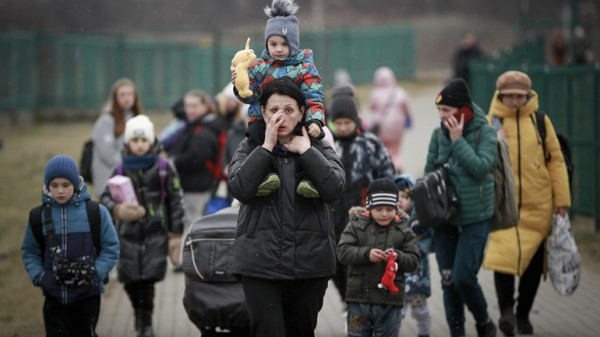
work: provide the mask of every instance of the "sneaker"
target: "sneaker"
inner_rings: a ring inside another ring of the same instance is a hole
[[[480,324],[476,324],[476,328],[478,336],[479,337],[495,337],[497,332],[496,326],[495,325],[491,319],[487,319],[489,320],[485,323],[481,325]]]
[[[259,185],[258,189],[257,196],[264,196],[268,195],[272,193],[280,187],[280,180],[277,174],[275,173],[271,173],[269,174],[268,174],[265,180]]]
[[[504,333],[504,335],[508,337],[511,336],[515,336],[515,316],[512,310],[513,309],[510,309],[503,312],[502,313],[500,318],[498,322],[498,326],[500,330]]]
[[[528,335],[532,335],[533,333],[533,327],[528,318],[517,317],[516,321],[517,325],[517,329],[519,334]]]
[[[297,193],[305,198],[319,198],[320,194],[311,182],[307,180],[301,180],[298,186],[296,191]]]

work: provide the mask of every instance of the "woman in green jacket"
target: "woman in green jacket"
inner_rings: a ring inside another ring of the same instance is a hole
[[[447,322],[452,336],[465,336],[465,322],[464,308],[465,304],[475,319],[478,336],[496,336],[496,327],[488,315],[486,300],[477,279],[477,274],[480,268],[494,210],[494,179],[491,172],[496,163],[497,149],[497,139],[495,131],[488,123],[482,110],[472,102],[467,84],[463,79],[455,79],[446,86],[435,99],[441,120],[441,126],[435,129],[430,141],[425,169],[425,174],[433,171],[437,166],[448,164],[451,183],[458,195],[459,205],[457,214],[448,224],[434,229],[434,248],[441,276]]]

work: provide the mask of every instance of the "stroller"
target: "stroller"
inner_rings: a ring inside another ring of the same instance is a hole
[[[183,302],[186,311],[190,320],[201,332],[201,337],[214,336],[236,336],[241,337],[250,336],[250,323],[245,303],[245,298],[241,283],[232,275],[235,236],[238,212],[238,208],[228,207],[213,214],[204,216],[193,222],[185,238],[182,256],[182,263],[185,276],[185,288]]]

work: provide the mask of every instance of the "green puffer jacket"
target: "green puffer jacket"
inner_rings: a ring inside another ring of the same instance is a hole
[[[474,117],[464,127],[462,137],[453,142],[439,127],[434,130],[429,145],[425,173],[433,171],[438,165],[449,164],[449,172],[452,184],[458,196],[459,202],[458,214],[451,220],[451,224],[458,226],[463,226],[483,221],[492,217],[494,212],[494,179],[492,171],[496,163],[498,143],[496,132],[493,127],[489,125],[482,110],[477,105],[473,104]]]
[[[348,276],[346,294],[346,301],[403,306],[405,293],[405,278],[404,273],[409,273],[414,271],[418,268],[420,260],[417,243],[414,233],[406,224],[407,215],[400,211],[392,223],[387,227],[379,226],[371,216],[369,211],[362,207],[354,207],[349,210],[350,220],[342,234],[337,249],[338,258],[341,263],[348,266]],[[387,261],[374,263],[369,260],[370,251],[374,248],[385,250],[392,247],[397,254],[396,262],[398,266],[394,280],[395,286],[401,290],[397,293],[393,293],[378,286],[386,270]]]

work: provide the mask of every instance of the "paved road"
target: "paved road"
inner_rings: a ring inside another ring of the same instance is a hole
[[[535,328],[535,336],[553,337],[574,336],[592,337],[600,335],[600,276],[589,272],[583,265],[582,280],[579,288],[572,297],[561,297],[554,290],[548,280],[542,284],[532,310],[531,321]],[[188,319],[182,304],[184,285],[184,275],[168,272],[166,279],[157,284],[154,318],[156,337],[177,336],[199,336],[199,332]],[[412,103],[414,110],[414,128],[407,132],[403,148],[405,159],[405,172],[418,176],[422,175],[427,147],[432,130],[440,122],[433,101],[441,87],[432,87],[413,99]],[[114,281],[109,284],[106,294],[102,298],[102,307],[98,331],[101,337],[112,337],[135,336],[133,328],[133,314],[129,300],[118,282]],[[317,337],[343,337],[341,316],[343,307],[336,289],[331,282],[325,297],[324,306],[320,313],[316,333]],[[434,256],[430,255],[432,274],[432,295],[428,301],[432,316],[432,336],[449,336],[445,320],[439,276]],[[489,311],[495,322],[499,316],[493,285],[493,272],[483,269],[478,275],[488,302]],[[402,336],[416,336],[415,321],[408,315],[402,326]],[[467,313],[467,336],[477,336],[471,314]],[[500,331],[497,336],[503,336]]]

